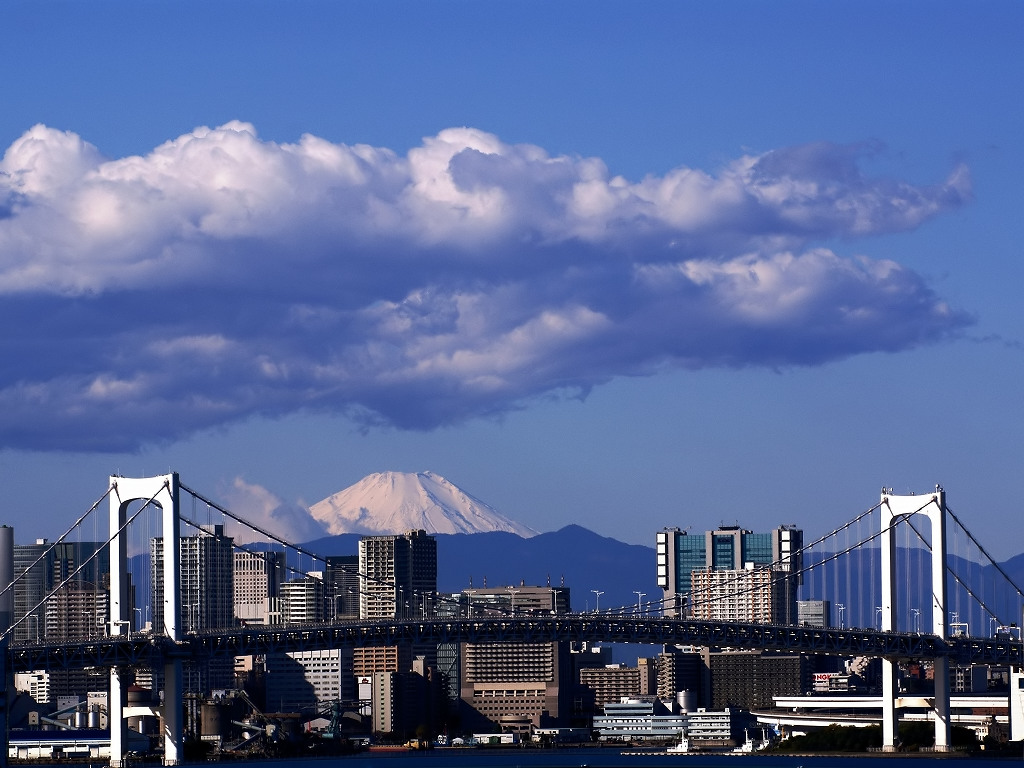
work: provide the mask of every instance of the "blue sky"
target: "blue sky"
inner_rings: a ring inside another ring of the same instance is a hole
[[[1019,3],[197,2],[8,2],[0,10],[0,328],[0,513],[21,541],[59,534],[104,491],[108,474],[151,475],[177,469],[187,484],[253,517],[283,516],[381,470],[435,471],[528,526],[547,531],[573,522],[625,541],[648,544],[666,524],[703,530],[728,522],[759,530],[793,522],[816,536],[875,503],[882,485],[910,493],[943,484],[951,506],[998,558],[1024,550],[1005,530],[1022,510],[1015,488],[1022,455],[1021,214],[1024,10]]]

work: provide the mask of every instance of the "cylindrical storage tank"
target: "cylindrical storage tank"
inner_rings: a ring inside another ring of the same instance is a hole
[[[14,542],[14,528],[2,524],[0,528],[0,590],[6,589],[12,584],[14,576],[14,558],[13,554]],[[0,597],[0,633],[8,630],[13,622],[13,590],[9,590]]]
[[[89,710],[88,715],[88,727],[92,729],[96,729],[100,728],[100,713],[97,706],[93,705]]]
[[[149,706],[153,704],[152,690],[136,685],[130,685],[126,691],[125,702],[127,706]],[[148,734],[156,729],[152,726],[153,716],[135,716],[126,717],[128,728],[142,734]]]
[[[695,692],[691,690],[685,690],[677,692],[677,702],[682,713],[691,712],[697,710],[697,697]]]

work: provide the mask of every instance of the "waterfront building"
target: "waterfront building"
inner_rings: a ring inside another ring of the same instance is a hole
[[[352,675],[352,649],[328,649],[299,652],[268,654],[266,661],[266,706],[278,712],[288,712],[315,707],[324,708],[335,701],[351,701],[355,694],[354,679]]]
[[[662,701],[656,697],[625,697],[619,701],[608,703],[604,708],[604,714],[594,717],[594,729],[600,741],[649,742],[667,743],[677,741],[684,731],[695,747],[722,747],[735,746],[742,742],[744,728],[750,721],[749,714],[732,708],[713,710],[702,708],[691,711],[677,711],[675,707]]]
[[[714,651],[706,648],[703,652],[705,666],[709,674],[705,678],[708,690],[704,691],[703,700],[710,703],[710,708],[718,710],[734,707],[750,710],[769,708],[773,707],[773,697],[798,695],[811,689],[813,684],[813,667],[808,657],[802,655],[770,653],[759,651]]]
[[[767,533],[755,533],[736,526],[725,526],[701,534],[691,534],[678,528],[667,528],[656,534],[656,556],[657,582],[663,591],[664,615],[676,617],[687,615],[694,571],[703,570],[741,570],[751,564],[755,566],[768,566],[778,572],[788,594],[789,624],[795,622],[797,588],[802,581],[802,531],[792,526],[783,526]]]
[[[686,728],[688,719],[686,713],[675,713],[659,699],[653,696],[644,697],[624,697],[617,701],[606,703],[603,708],[603,714],[594,716],[593,727],[600,741],[622,741],[626,742],[649,741],[669,742],[677,740]]]
[[[464,724],[471,730],[490,728],[525,733],[534,727],[546,727],[564,724],[571,716],[575,684],[569,643],[563,642],[503,642],[499,643],[461,643],[460,648],[460,694]],[[467,608],[472,614],[547,613],[569,609],[569,590],[565,587],[529,587],[521,584],[517,587],[466,589]]]
[[[664,701],[676,700],[684,691],[695,704],[706,706],[709,702],[702,697],[705,667],[702,655],[699,651],[691,649],[685,650],[669,645],[655,660],[657,679],[657,696]]]
[[[408,672],[376,672],[371,675],[371,728],[374,733],[385,734],[405,740],[424,732],[432,734],[442,730],[444,719],[442,715],[444,709],[440,704],[443,694],[435,669],[428,665],[423,657],[418,657]]]
[[[640,658],[635,668],[622,664],[613,664],[600,667],[583,668],[579,670],[579,694],[585,711],[596,712],[602,709],[607,704],[620,701],[624,698],[641,697],[656,695],[657,683],[654,659]]]

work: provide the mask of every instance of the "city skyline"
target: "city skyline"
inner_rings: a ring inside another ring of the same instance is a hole
[[[232,3],[57,3],[53,12],[16,0],[0,12],[11,39],[1,51],[0,279],[6,326],[0,396],[0,516],[26,541],[61,531],[104,492],[108,475],[151,476],[175,470],[194,488],[256,518],[278,522],[376,471],[435,471],[522,524],[545,532],[576,522],[600,534],[648,546],[666,525],[709,529],[735,520],[755,531],[798,522],[811,539],[876,503],[881,486],[924,493],[939,482],[992,554],[1004,560],[1020,549],[1001,530],[1019,508],[1011,482],[1021,450],[1021,315],[1016,297],[1021,114],[1015,34],[1024,11],[1007,1],[967,10],[951,3],[727,4],[713,8],[671,4],[560,4],[256,3],[244,15]]]

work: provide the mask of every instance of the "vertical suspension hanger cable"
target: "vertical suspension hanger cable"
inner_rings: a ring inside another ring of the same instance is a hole
[[[844,531],[843,551],[847,553],[843,555],[843,566],[845,570],[845,574],[843,574],[844,587],[843,592],[844,605],[850,606],[850,597],[851,593],[850,588],[850,581],[852,570],[851,565],[852,553],[849,548],[849,540],[850,530],[847,526]]]
[[[880,505],[866,522],[868,530],[866,538],[868,542],[867,546],[868,574],[865,595],[870,605],[881,604],[880,569],[880,563],[879,554],[880,550],[882,518]]]
[[[904,591],[905,599],[909,604],[912,599],[911,587],[914,570],[913,566],[915,553],[914,551],[917,547],[916,536],[913,540],[911,537],[911,527],[908,522],[905,533],[904,573],[905,577],[905,589]],[[908,609],[911,605],[899,606],[899,611],[895,613],[893,621],[893,630],[898,629],[902,620],[908,613]]]

